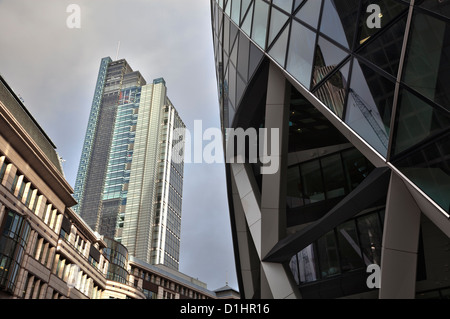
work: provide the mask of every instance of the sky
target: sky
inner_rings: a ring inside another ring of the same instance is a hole
[[[65,176],[70,185],[74,187],[83,142],[101,59],[109,55],[114,60],[123,58],[149,82],[156,78],[163,77],[168,88],[168,95],[189,130],[193,133],[194,121],[201,120],[203,129],[220,127],[217,88],[214,61],[209,0],[39,0],[0,0],[0,73],[17,94],[21,96],[27,108],[56,146],[58,154],[62,157]],[[211,291],[228,284],[238,290],[234,260],[228,207],[224,164],[186,163],[184,175],[181,239],[180,272],[205,282]],[[74,3],[80,7],[80,28],[68,28],[67,19],[73,22],[73,11],[66,12],[67,7]]]

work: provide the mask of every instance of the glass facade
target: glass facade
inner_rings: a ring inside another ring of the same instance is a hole
[[[129,274],[127,270],[128,264],[128,251],[125,246],[114,240],[110,238],[104,238],[104,239],[108,246],[102,250],[105,256],[109,261],[109,265],[107,275],[107,280],[117,281],[121,283],[128,284],[128,280]]]
[[[13,293],[17,283],[17,278],[25,251],[31,228],[29,222],[22,216],[10,210],[6,210],[4,220],[3,218],[3,223],[0,228],[0,289]]]
[[[376,1],[380,11],[376,15],[368,9],[372,1],[366,0],[338,1],[332,0],[280,1],[255,0],[251,1],[219,0],[211,2],[217,75],[220,88],[219,100],[223,112],[223,125],[227,127],[232,125],[235,115],[241,106],[239,100],[245,92],[254,70],[248,66],[260,64],[261,54],[255,59],[248,48],[256,48],[293,77],[296,82],[308,90],[380,155],[397,166],[406,176],[436,202],[444,211],[449,212],[449,202],[444,197],[450,178],[446,159],[450,152],[446,141],[450,117],[450,91],[446,85],[449,65],[447,52],[450,26],[449,13],[450,4],[444,2],[416,1],[410,6],[409,1],[393,0]],[[435,150],[438,160],[426,156],[424,149]],[[436,185],[444,185],[444,191],[439,190]],[[226,114],[227,107],[233,111]]]

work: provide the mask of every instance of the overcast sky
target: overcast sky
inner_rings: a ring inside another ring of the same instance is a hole
[[[219,110],[215,75],[209,0],[39,0],[0,0],[0,72],[9,84],[25,101],[25,105],[57,147],[57,151],[64,160],[63,167],[68,182],[74,187],[80,156],[101,58],[109,56],[115,61],[120,40],[119,58],[125,58],[134,70],[139,70],[148,83],[161,76],[165,79],[168,89],[168,96],[179,112],[188,129],[193,131],[194,120],[202,120],[203,129],[210,127],[219,127]],[[227,280],[231,287],[238,289],[235,271],[223,164],[191,164],[185,164],[183,195],[180,271],[205,282],[211,290],[224,286]],[[66,22],[70,14],[65,11],[70,4],[78,4],[81,9],[81,28],[68,28]]]

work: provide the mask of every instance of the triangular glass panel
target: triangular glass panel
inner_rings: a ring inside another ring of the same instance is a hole
[[[237,80],[236,85],[236,108],[239,108],[240,101],[244,92],[246,87],[246,83],[242,80],[240,76],[238,75],[236,79]]]
[[[238,46],[238,42],[237,40],[233,48],[230,56],[230,61],[234,64],[232,65],[237,66],[237,56]]]
[[[321,5],[322,1],[320,0],[309,0],[304,4],[298,12],[297,11],[296,17],[305,22],[314,28],[317,28],[319,18],[320,14]]]
[[[318,84],[321,80],[334,70],[334,68],[344,60],[348,55],[346,52],[340,49],[335,45],[323,38],[324,37],[319,36],[318,44],[316,48],[314,65],[313,76],[313,87]]]
[[[338,70],[326,81],[321,85],[314,91],[314,95],[319,99],[335,114],[342,119],[344,111],[344,104],[346,96],[347,85],[348,81],[349,69],[349,61],[345,65]]]
[[[396,78],[397,75],[405,30],[407,17],[406,16],[390,27],[384,30],[383,33],[368,41],[364,47],[357,53],[376,65]]]
[[[241,4],[241,0],[233,0],[232,4],[231,13],[231,17],[234,22],[238,25],[239,25],[240,21]]]
[[[228,0],[228,1],[225,8],[225,12],[230,18],[231,14],[231,0]]]
[[[356,29],[359,4],[359,0],[350,0],[340,1],[324,0],[323,12],[321,22],[320,31],[347,48],[352,48]]]
[[[269,31],[269,39],[268,46],[271,46],[270,45],[276,36],[277,36],[288,19],[288,16],[277,9],[276,8],[272,8]]]
[[[241,32],[239,35],[239,41],[238,62],[238,72],[242,77],[246,82],[248,78],[249,53],[249,43],[250,45],[248,38]]]
[[[269,37],[269,42],[268,46],[269,46],[281,30],[281,28],[285,25],[287,20],[288,20],[288,16],[283,13],[279,10],[274,8],[272,8],[272,13],[270,18]]]
[[[283,68],[285,67],[286,51],[287,43],[289,32],[289,26],[285,27],[281,34],[272,47],[269,51],[268,54],[278,62]]]
[[[242,24],[241,28],[249,37],[251,33],[251,25],[253,14],[253,2],[250,7],[243,23]]]
[[[250,43],[250,49],[249,68],[249,75],[248,79],[252,79],[251,78],[256,70],[261,61],[263,56],[263,52],[256,46],[251,42]]]
[[[230,51],[231,51],[234,45],[235,40],[237,36],[239,30],[238,29],[234,23],[230,22]]]
[[[241,15],[241,21],[239,22],[242,22],[244,18],[244,16],[246,13],[248,8],[249,8],[251,1],[252,0],[242,0],[241,3],[241,12],[240,17]]]
[[[289,13],[293,12],[292,11],[292,8],[293,0],[273,0],[272,3],[280,8],[285,11]]]
[[[408,5],[393,0],[389,0],[377,1],[376,5],[379,7],[374,7],[374,10],[369,10],[373,0],[363,0],[361,16],[359,23],[358,40],[356,45],[360,45],[367,41],[370,37],[382,30],[386,25],[401,14],[406,12],[408,9]],[[381,10],[377,13],[375,8],[379,8]]]

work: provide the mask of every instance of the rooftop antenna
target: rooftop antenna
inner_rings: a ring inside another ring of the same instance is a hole
[[[116,62],[118,59],[120,47],[120,42],[119,40],[116,54],[116,60],[115,58]]]

